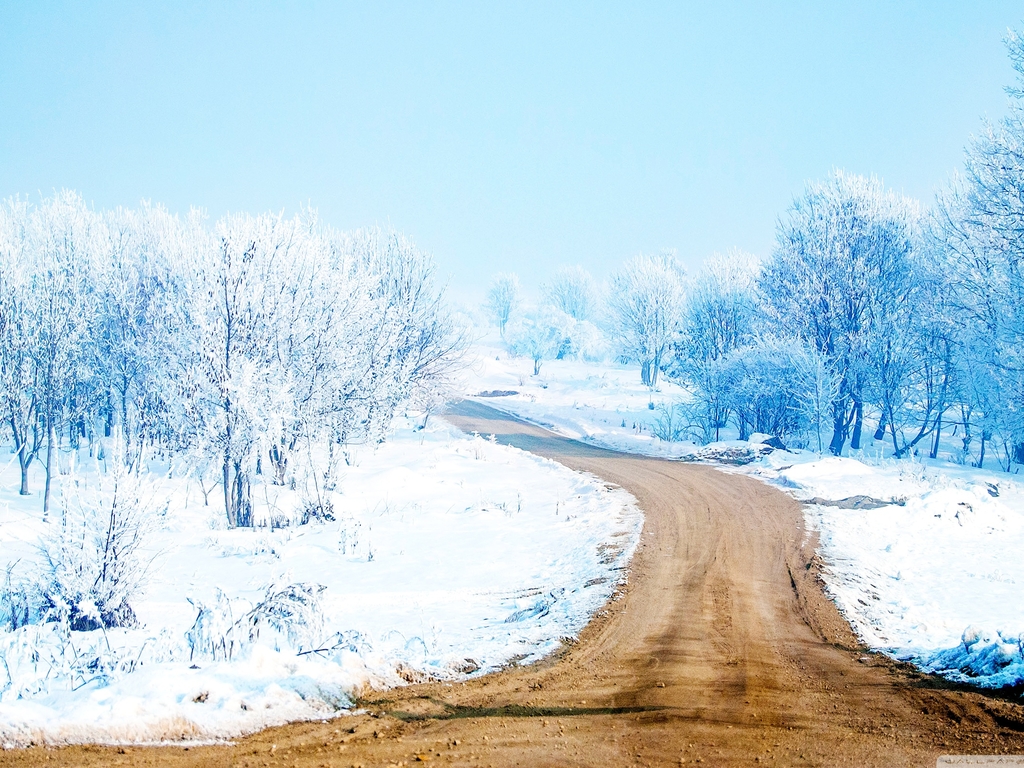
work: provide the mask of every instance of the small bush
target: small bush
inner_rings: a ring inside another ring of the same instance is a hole
[[[678,442],[689,438],[690,425],[686,408],[681,404],[671,404],[661,403],[656,406],[657,416],[652,426],[653,435],[666,442]]]
[[[67,621],[72,630],[86,631],[104,628],[136,626],[137,620],[130,603],[143,589],[149,564],[142,556],[142,549],[151,527],[151,510],[143,498],[141,481],[117,463],[110,474],[101,481],[97,490],[87,495],[77,482],[69,483],[72,492],[65,495],[59,519],[51,524],[40,543],[42,562],[38,585],[41,601],[40,614],[48,619]]]
[[[287,644],[301,653],[317,646],[324,629],[321,596],[326,587],[314,584],[296,583],[281,588],[274,586],[269,587],[263,600],[237,619],[234,618],[231,602],[222,591],[218,589],[215,604],[208,606],[190,599],[199,612],[193,626],[186,634],[192,657],[203,656],[218,660],[230,660],[242,649],[262,640],[278,649]]]
[[[3,584],[0,588],[0,628],[5,628],[13,632],[20,627],[32,623],[37,611],[39,602],[38,596],[31,583],[23,579],[17,581],[13,577],[13,572],[18,563],[14,562],[7,567]]]
[[[334,509],[333,504],[330,499],[319,500],[313,499],[306,499],[303,503],[300,518],[300,525],[305,525],[311,522],[331,522],[335,521]]]

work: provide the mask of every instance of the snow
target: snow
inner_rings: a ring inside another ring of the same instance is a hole
[[[641,384],[637,366],[612,363],[598,363],[575,360],[544,360],[539,376],[532,376],[533,364],[529,358],[512,356],[499,344],[478,344],[465,391],[467,396],[487,405],[513,414],[565,436],[598,446],[631,453],[672,458],[689,455],[698,448],[691,443],[673,443],[660,440],[653,434],[658,415],[657,406],[677,400],[685,395],[685,390],[670,381],[660,382],[655,392]]]
[[[700,448],[689,442],[670,443],[653,436],[657,413],[646,406],[686,397],[685,391],[667,381],[652,392],[640,384],[638,366],[558,360],[545,362],[539,377],[528,376],[533,362],[508,356],[497,345],[480,344],[466,394],[514,390],[517,395],[473,398],[586,442],[612,449],[660,457],[712,461],[725,471],[745,473],[775,485],[802,501],[836,502],[863,495],[868,503],[852,509],[825,504],[804,505],[807,527],[819,533],[827,590],[863,641],[870,647],[955,680],[992,688],[1024,683],[1024,557],[1024,486],[1013,474],[918,458],[887,459],[888,446],[867,436],[865,448],[854,457],[824,457],[802,450],[768,452],[760,443],[766,436],[752,435],[750,441],[726,440]]]
[[[0,635],[0,744],[9,746],[33,743],[207,741],[224,739],[288,721],[338,716],[354,706],[361,692],[426,679],[454,680],[545,657],[577,634],[617,588],[638,538],[643,519],[632,497],[593,478],[480,436],[464,436],[436,419],[423,431],[414,431],[411,421],[376,450],[359,451],[333,495],[335,521],[282,528],[226,529],[215,497],[204,507],[202,494],[173,468],[150,466],[163,477],[153,491],[167,502],[148,550],[155,556],[144,596],[134,604],[140,628],[63,633],[57,623],[26,626]],[[18,497],[17,464],[0,472],[0,568],[12,564],[17,574],[38,557],[36,546],[44,530],[40,496]],[[296,638],[268,630],[254,643],[227,629],[277,588],[301,584],[325,586],[317,598],[323,627],[311,621]],[[187,637],[198,614],[196,605],[210,608],[206,630],[211,637],[235,639],[231,658],[191,649]],[[272,504],[286,505],[288,489],[264,485]]]
[[[808,525],[819,532],[828,591],[860,637],[871,647],[959,681],[992,688],[1024,683],[1024,602],[1019,598],[1024,579],[1024,561],[1017,554],[1024,550],[1024,486],[1011,475],[926,460],[859,460],[848,458],[828,458],[772,469],[770,464],[790,463],[794,457],[775,452],[756,471],[788,488],[797,498],[836,501],[862,494],[889,504],[872,509],[847,509],[814,503],[805,507]]]

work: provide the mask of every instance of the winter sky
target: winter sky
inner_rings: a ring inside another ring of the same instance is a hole
[[[769,3],[264,3],[0,2],[0,196],[75,188],[99,208],[135,204],[145,197],[181,212],[197,204],[215,217],[232,210],[293,212],[308,201],[338,228],[390,223],[433,254],[456,290],[480,291],[492,273],[503,268],[540,280],[559,264],[580,262],[601,277],[631,255],[674,247],[691,266],[713,251],[735,246],[764,255],[771,247],[775,219],[808,179],[822,178],[833,166],[882,176],[887,184],[927,202],[960,162],[962,147],[983,118],[1003,115],[1011,69],[1001,41],[1008,27],[1024,23],[1020,0],[981,2]]]

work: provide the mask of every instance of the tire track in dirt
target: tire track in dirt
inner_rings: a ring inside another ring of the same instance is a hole
[[[626,588],[593,619],[576,642],[542,663],[508,670],[460,684],[431,683],[365,696],[361,703],[369,714],[270,729],[222,747],[129,749],[77,747],[0,752],[0,765],[66,765],[297,766],[480,765],[509,766],[757,765],[796,766],[933,766],[939,754],[1024,753],[1024,708],[1018,700],[966,689],[865,651],[822,590],[815,539],[805,533],[800,507],[792,498],[751,478],[719,472],[710,467],[617,454],[561,438],[474,402],[455,406],[447,418],[462,429],[486,434],[627,488],[638,500],[647,517]]]

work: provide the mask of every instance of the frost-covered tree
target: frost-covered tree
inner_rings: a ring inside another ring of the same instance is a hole
[[[820,455],[823,451],[822,433],[829,423],[832,405],[839,393],[842,385],[841,377],[829,366],[829,362],[818,350],[804,346],[795,350],[792,358],[794,369],[794,382],[796,389],[795,409],[799,412],[812,439],[811,443]]]
[[[914,277],[910,268],[920,214],[916,202],[885,189],[879,180],[835,171],[825,181],[809,185],[804,194],[796,200],[778,226],[775,251],[764,266],[760,282],[764,311],[777,334],[794,334],[825,357],[829,367],[841,376],[841,387],[832,405],[833,434],[828,447],[832,453],[839,455],[849,439],[852,448],[860,448],[866,389],[869,372],[867,353],[873,324],[883,322]]]
[[[173,390],[171,365],[174,335],[178,330],[175,320],[175,307],[184,300],[179,276],[173,268],[172,254],[180,248],[184,227],[162,208],[143,204],[138,211],[119,209],[105,213],[94,259],[96,317],[91,339],[92,363],[98,382],[99,411],[104,417],[103,432],[109,438],[116,427],[129,466],[139,463],[148,438],[171,439],[176,431],[175,407],[168,399]]]
[[[209,241],[196,247],[197,262],[189,275],[186,327],[193,329],[179,362],[179,379],[188,398],[188,409],[196,437],[221,456],[221,481],[228,521],[231,526],[252,526],[251,484],[263,440],[287,393],[288,384],[275,360],[274,327],[279,319],[278,308],[285,290],[285,275],[300,258],[295,223],[278,217],[234,215],[219,222]],[[201,230],[196,236],[205,239]]]
[[[577,321],[593,320],[594,305],[597,297],[593,277],[579,265],[560,268],[544,289],[545,298],[551,305]]]
[[[533,375],[539,375],[543,361],[555,358],[563,347],[566,339],[571,337],[573,322],[572,318],[558,310],[549,310],[526,314],[513,322],[508,328],[507,339],[510,348],[513,352],[530,358],[533,363]]]
[[[609,301],[615,331],[623,358],[640,363],[642,383],[655,388],[660,370],[667,361],[666,357],[681,327],[685,290],[685,271],[672,255],[651,256],[639,255],[631,260],[613,276]]]
[[[1011,97],[1008,116],[996,124],[987,124],[967,148],[964,172],[937,201],[933,234],[942,254],[945,273],[957,276],[950,284],[947,297],[957,321],[963,360],[960,365],[964,424],[969,447],[972,423],[981,429],[981,464],[988,439],[1000,444],[1003,466],[1009,468],[1011,462],[1024,463],[1024,360],[1021,351],[1024,340],[1024,130],[1024,36],[1012,31],[1005,40],[1018,82],[1007,90]]]
[[[731,351],[719,363],[726,385],[728,407],[735,414],[740,439],[745,439],[754,431],[782,438],[805,431],[801,406],[805,396],[804,372],[801,363],[805,353],[800,342],[792,339],[779,339],[769,337]]]
[[[681,364],[720,359],[735,349],[748,343],[754,333],[757,310],[756,289],[760,266],[756,258],[740,251],[732,251],[724,255],[715,254],[705,262],[694,278],[686,299],[682,326],[683,332],[678,344],[677,358]]]
[[[20,495],[29,495],[29,470],[44,446],[46,436],[41,424],[40,409],[40,369],[36,366],[39,328],[32,318],[33,293],[32,284],[32,270],[26,268],[32,256],[29,228],[30,206],[25,200],[10,199],[0,204],[0,407],[4,424],[9,428],[13,441],[13,450],[20,468]]]
[[[49,511],[57,448],[67,429],[69,439],[74,439],[92,395],[87,349],[95,310],[90,271],[91,250],[98,226],[96,215],[72,192],[63,192],[34,206],[20,200],[7,200],[0,215],[0,371],[4,391],[0,395],[4,419],[10,428],[21,471],[21,493],[28,494],[28,470],[45,446],[44,513]]]
[[[389,427],[394,415],[402,404],[409,404],[428,413],[452,395],[467,341],[466,331],[456,323],[445,303],[443,289],[436,285],[433,261],[399,234],[374,229],[358,233],[347,245],[356,256],[356,265],[370,285],[369,327],[358,331],[368,352],[365,370],[356,368],[362,382],[373,386],[365,396],[370,406],[365,437],[377,443]]]
[[[720,430],[727,425],[730,414],[726,389],[727,379],[722,373],[720,362],[729,354],[752,340],[755,331],[756,307],[756,283],[759,267],[756,258],[736,250],[725,255],[715,254],[703,265],[693,281],[684,306],[681,334],[675,343],[675,361],[669,373],[690,387],[694,397],[690,416],[701,425],[702,437],[707,441],[720,439]]]
[[[499,330],[503,339],[506,328],[520,302],[520,286],[519,279],[516,274],[503,272],[495,276],[488,292],[487,307]]]
[[[284,484],[299,453],[309,467],[314,460],[314,445],[325,445],[329,454],[354,442],[381,442],[402,407],[434,408],[448,395],[465,343],[433,281],[433,262],[398,235],[372,230],[345,236],[323,229],[312,217],[235,216],[217,224],[215,245],[195,272],[188,321],[197,333],[187,348],[180,382],[185,385],[196,440],[221,456],[221,479],[229,525],[252,525],[251,485],[265,462],[273,483]],[[329,470],[308,472],[310,504],[321,509],[324,489],[321,479]]]
[[[865,391],[867,400],[878,409],[880,416],[875,439],[882,439],[888,431],[897,458],[916,450],[917,445],[930,436],[930,456],[937,456],[944,416],[952,404],[957,385],[957,331],[946,300],[948,281],[934,262],[933,252],[919,248],[911,260],[911,275],[901,283],[894,283],[875,309],[866,344],[866,357],[869,369]]]
[[[209,226],[198,212],[180,219],[155,206],[95,213],[70,192],[32,204],[16,199],[0,203],[0,415],[22,471],[21,493],[29,494],[29,470],[45,449],[44,510],[49,510],[58,449],[73,456],[80,440],[112,439],[98,449],[118,448],[115,465],[140,470],[152,450],[164,457],[187,453],[206,496],[219,484],[229,526],[255,524],[253,485],[267,482],[290,486],[309,496],[307,508],[322,511],[333,458],[354,442],[379,443],[385,438],[396,415],[408,408],[427,415],[451,395],[466,341],[434,281],[432,260],[398,234],[373,230],[351,234],[333,232],[308,211],[296,217],[231,215]],[[216,465],[216,480],[206,475]]]

